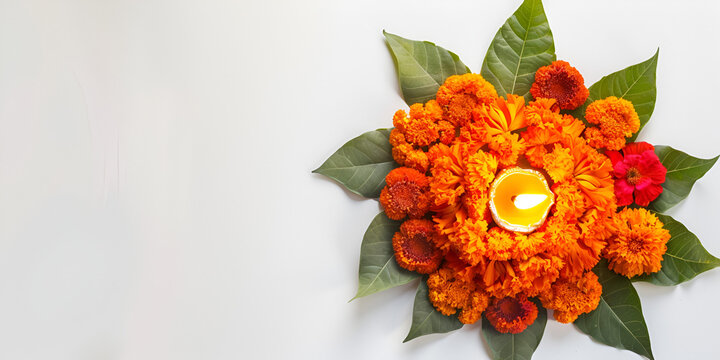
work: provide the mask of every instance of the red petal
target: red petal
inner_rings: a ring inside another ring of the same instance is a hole
[[[615,181],[615,194],[617,198],[617,206],[625,206],[630,205],[633,201],[633,195],[634,187],[626,182],[625,179],[619,179]]]
[[[654,184],[651,184],[642,191],[636,191],[635,200],[637,204],[644,207],[649,205],[651,201],[656,199],[662,192],[663,190],[662,186]]]
[[[637,143],[633,143],[627,144],[623,150],[624,155],[636,154],[640,154],[644,152],[649,150],[654,152],[654,146],[646,142],[635,142]]]
[[[655,153],[650,151],[646,151],[641,155],[643,160],[638,164],[638,168],[641,173],[643,177],[648,177],[652,179],[654,184],[661,184],[665,181],[667,170],[662,164],[659,159]]]
[[[609,157],[613,166],[615,166],[616,163],[624,161],[623,160],[623,156],[617,151],[608,151],[604,154]]]

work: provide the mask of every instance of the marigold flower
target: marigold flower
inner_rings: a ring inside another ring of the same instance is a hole
[[[436,97],[437,102],[445,111],[445,119],[457,126],[461,126],[471,119],[473,111],[478,107],[493,102],[497,99],[497,93],[493,86],[480,75],[468,73],[469,74],[455,75],[448,77],[443,85],[439,87]]]
[[[422,173],[426,172],[430,164],[428,156],[425,152],[412,146],[412,145],[406,143],[392,147],[392,154],[395,161],[399,164],[406,167],[414,169]]]
[[[599,241],[604,241],[615,234],[617,231],[617,227],[613,219],[616,214],[617,205],[612,204],[606,209],[601,210],[594,208],[587,210],[583,216],[579,218],[578,226],[580,227],[583,238],[592,239]]]
[[[437,127],[439,135],[439,141],[444,144],[449,145],[452,143],[455,138],[456,129],[454,125],[448,121],[441,120],[437,122]]]
[[[554,182],[559,182],[571,178],[573,174],[574,166],[574,158],[570,153],[570,149],[564,148],[559,144],[555,144],[554,149],[551,153],[546,154],[543,158],[544,168]]]
[[[547,126],[555,121],[555,117],[558,116],[560,109],[555,99],[545,98],[536,98],[535,100],[530,102],[526,108],[526,112],[525,116],[528,125],[538,126],[543,127]]]
[[[486,128],[487,134],[491,137],[496,135],[513,131],[527,126],[525,115],[525,110],[524,97],[511,94],[508,94],[508,100],[500,97],[488,105],[477,108],[474,114],[474,119],[478,122],[484,123]]]
[[[648,206],[650,202],[658,197],[663,191],[661,184],[665,182],[667,170],[662,164],[654,151],[654,147],[650,144],[645,142],[639,142],[626,145],[622,152],[612,151],[608,151],[607,154],[611,160],[614,170],[613,174],[617,179],[615,182],[615,192],[619,206],[624,206],[632,204],[633,200],[633,193],[635,196],[635,202],[639,205],[644,207]]]
[[[601,239],[588,239],[589,243],[585,243],[581,235],[579,227],[574,223],[568,222],[558,217],[554,217],[548,220],[546,228],[547,238],[553,245],[552,252],[558,256],[563,260],[564,265],[560,271],[561,278],[572,279],[579,277],[584,271],[592,269],[599,261],[602,248],[606,245]]]
[[[568,114],[563,114],[555,118],[556,119],[555,128],[560,132],[561,136],[574,138],[580,136],[585,129],[584,123],[580,120]]]
[[[524,235],[512,232],[499,227],[492,227],[487,233],[486,241],[487,245],[487,251],[486,256],[492,260],[509,260],[518,240],[515,235],[524,236]]]
[[[526,260],[529,258],[546,250],[549,244],[545,238],[545,233],[541,229],[545,230],[542,226],[541,228],[531,233],[526,235],[518,233],[516,235],[516,243],[511,256],[512,258],[520,260]]]
[[[403,133],[403,132],[396,128],[391,131],[391,132],[389,136],[389,142],[393,147],[398,146],[403,144],[407,144],[407,142]],[[403,112],[404,115],[404,112],[400,109],[399,112]]]
[[[466,173],[465,177],[467,182],[473,190],[480,191],[487,190],[494,179],[498,166],[498,160],[494,155],[481,151],[479,151],[474,154],[470,155],[465,163]]]
[[[459,321],[465,324],[472,324],[476,322],[480,319],[482,312],[486,309],[490,302],[490,298],[485,292],[479,291],[475,291],[470,294],[469,299],[465,306],[460,313],[458,317]]]
[[[597,127],[593,127],[585,129],[585,136],[591,146],[598,148],[605,148],[608,150],[618,150],[622,149],[626,142],[626,138],[631,136],[639,130],[640,124],[639,118],[631,102],[624,99],[612,96],[601,100],[595,101],[588,106],[586,110],[585,117],[589,123],[598,125]]]
[[[579,188],[572,182],[564,182],[562,183],[557,183],[553,186],[552,190],[555,195],[555,200],[554,215],[568,221],[578,219],[586,211],[586,200]]]
[[[403,219],[406,215],[412,218],[420,218],[428,211],[429,207],[428,179],[421,173],[416,170],[404,167],[399,167],[391,171],[386,177],[386,185],[381,192],[380,197],[380,203],[384,209],[386,214],[390,219],[397,220]]]
[[[393,236],[392,243],[397,263],[403,268],[423,274],[431,273],[437,269],[442,259],[442,254],[439,250],[435,248],[433,238],[437,236],[432,222],[428,220],[411,219],[404,222],[400,227],[399,231]]]
[[[457,210],[452,214],[446,214],[446,217],[438,216],[434,216],[433,219],[439,232],[445,238],[440,238],[436,244],[443,250],[450,248],[458,252],[458,257],[468,264],[474,266],[480,262],[485,254],[486,250],[486,246],[485,239],[488,227],[488,222],[483,219],[478,219],[468,218],[464,211]],[[447,223],[448,219],[452,221],[452,224]]]
[[[551,98],[556,100],[560,108],[566,110],[571,110],[576,108],[583,104],[589,95],[589,90],[585,87],[583,77],[577,70],[565,61],[559,60],[553,62],[549,65],[541,67],[536,71],[535,80],[531,87],[530,92],[534,98]]]
[[[516,268],[517,280],[522,289],[522,293],[528,296],[535,296],[550,289],[550,286],[559,278],[559,269],[563,267],[563,262],[559,257],[553,256],[533,256],[525,260],[517,263]]]
[[[654,273],[660,270],[663,256],[667,249],[666,244],[670,237],[669,231],[663,228],[663,224],[654,214],[643,208],[634,209],[626,208],[616,214],[615,220],[617,227],[617,234],[608,239],[608,244],[603,255],[609,260],[609,268],[616,272],[629,278],[637,275]]]
[[[607,208],[609,204],[614,204],[614,183],[611,175],[612,165],[609,159],[605,156],[599,153],[593,148],[587,145],[582,138],[568,138],[566,144],[570,149],[573,156],[575,165],[573,173],[574,178],[579,187],[591,204],[599,208]]]
[[[417,146],[427,146],[438,140],[439,134],[438,128],[435,123],[442,119],[442,110],[435,100],[430,100],[425,105],[421,104],[413,104],[410,108],[410,113],[408,117],[403,110],[398,110],[393,117],[393,124],[397,130],[403,133],[407,142]]]
[[[462,311],[459,317],[462,322],[467,323],[472,323],[479,319],[479,315],[484,311],[489,302],[489,296],[478,288],[473,281],[468,281],[458,274],[454,269],[445,266],[432,273],[428,278],[427,283],[429,291],[429,300],[438,311],[447,316],[455,314],[459,308]]]
[[[522,290],[516,280],[517,276],[515,270],[512,265],[511,261],[505,260],[490,260],[485,266],[482,275],[482,283],[486,292],[492,296],[497,298],[501,298],[509,296],[514,296]]]
[[[580,279],[575,281],[559,280],[552,285],[550,290],[541,294],[540,299],[544,307],[550,309],[554,309],[554,316],[556,320],[562,323],[570,323],[575,321],[580,314],[588,313],[596,309],[599,303],[602,292],[602,287],[598,280],[598,276],[589,271],[584,273]]]
[[[492,152],[497,158],[500,164],[506,166],[514,165],[517,163],[519,155],[526,150],[526,146],[523,140],[519,138],[518,134],[516,134],[505,132],[492,137],[489,143],[489,147]]]
[[[488,320],[495,328],[499,332],[517,334],[524,330],[536,320],[538,314],[538,310],[535,304],[525,298],[506,297],[501,299],[494,299],[492,303],[486,310],[486,316]]]

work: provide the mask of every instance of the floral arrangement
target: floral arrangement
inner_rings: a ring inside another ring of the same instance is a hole
[[[663,213],[687,197],[694,183],[712,167],[717,159],[699,159],[672,148],[636,141],[637,133],[648,123],[656,100],[655,73],[658,55],[605,77],[588,89],[580,72],[568,62],[556,59],[552,34],[540,0],[525,0],[494,36],[479,74],[471,73],[455,54],[430,42],[413,41],[385,32],[385,36],[396,65],[402,94],[410,109],[395,112],[392,129],[373,130],[349,141],[314,172],[331,177],[353,192],[369,198],[378,198],[383,211],[371,223],[361,243],[358,298],[421,278],[416,295],[411,328],[405,341],[427,334],[448,332],[482,320],[482,331],[495,359],[530,358],[542,338],[549,309],[560,323],[570,323],[600,342],[653,359],[648,332],[633,281],[644,281],[659,285],[676,285],[720,264],[682,224]]]

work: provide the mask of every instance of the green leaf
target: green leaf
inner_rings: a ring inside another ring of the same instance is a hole
[[[384,213],[380,213],[373,220],[366,231],[361,245],[359,275],[359,287],[357,293],[353,299],[362,297],[390,288],[408,283],[421,275],[402,268],[396,263],[392,242],[393,235],[398,231],[402,222],[389,219]]]
[[[519,334],[501,333],[494,328],[484,316],[482,322],[482,333],[485,340],[490,348],[494,360],[530,360],[534,352],[539,344],[544,332],[547,320],[547,312],[537,299],[530,299],[537,305],[538,311],[538,316],[534,323]]]
[[[446,316],[436,310],[430,301],[428,295],[429,291],[426,282],[426,278],[423,278],[418,287],[415,298],[411,328],[403,343],[423,335],[438,333],[446,333],[460,328],[464,325],[458,320],[456,315],[450,316]]]
[[[452,75],[458,75],[470,72],[469,68],[461,62],[457,55],[430,42],[409,40],[393,34],[383,31],[395,63],[403,96],[407,104],[424,103],[429,100],[435,99],[438,88],[443,84],[446,78]]]
[[[319,173],[337,181],[353,193],[370,198],[377,198],[385,184],[385,176],[398,165],[393,159],[389,139],[390,129],[380,129],[373,131],[367,132],[349,141],[345,144],[332,155],[319,167],[312,173]]]
[[[664,228],[669,230],[671,237],[667,244],[667,250],[663,258],[661,270],[659,272],[634,278],[633,280],[644,281],[667,286],[676,285],[689,280],[701,273],[714,268],[720,266],[720,260],[709,253],[702,245],[698,238],[692,233],[681,223],[669,216],[660,214],[656,214],[660,220],[664,223]]]
[[[589,88],[589,96],[584,105],[572,112],[572,115],[578,118],[584,119],[585,110],[588,105],[594,101],[602,99],[611,96],[625,99],[632,102],[640,120],[640,131],[647,124],[653,112],[656,99],[656,70],[659,50],[649,59],[641,63],[629,67],[604,77]],[[632,143],[637,137],[639,131],[627,141]]]
[[[655,152],[661,162],[667,169],[666,181],[663,185],[663,191],[659,197],[650,204],[650,208],[659,212],[664,212],[671,208],[687,197],[696,181],[702,177],[715,163],[719,158],[703,159],[693,157],[681,151],[676,150],[668,146],[655,146]]]
[[[495,87],[499,95],[516,94],[525,97],[527,102],[533,99],[529,92],[538,68],[548,65],[556,59],[553,37],[541,0],[525,0],[512,16],[500,27],[487,51],[482,67],[481,75]]]
[[[595,310],[587,314],[580,315],[575,324],[579,329],[599,342],[621,349],[627,349],[643,356],[653,359],[648,331],[642,312],[640,299],[630,280],[609,270],[606,260],[601,260],[593,270],[598,276],[602,287],[602,293],[599,305]]]

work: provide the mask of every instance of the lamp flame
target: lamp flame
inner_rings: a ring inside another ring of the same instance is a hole
[[[548,198],[548,196],[543,194],[521,194],[513,197],[513,202],[516,208],[523,210],[532,208],[540,204]]]

